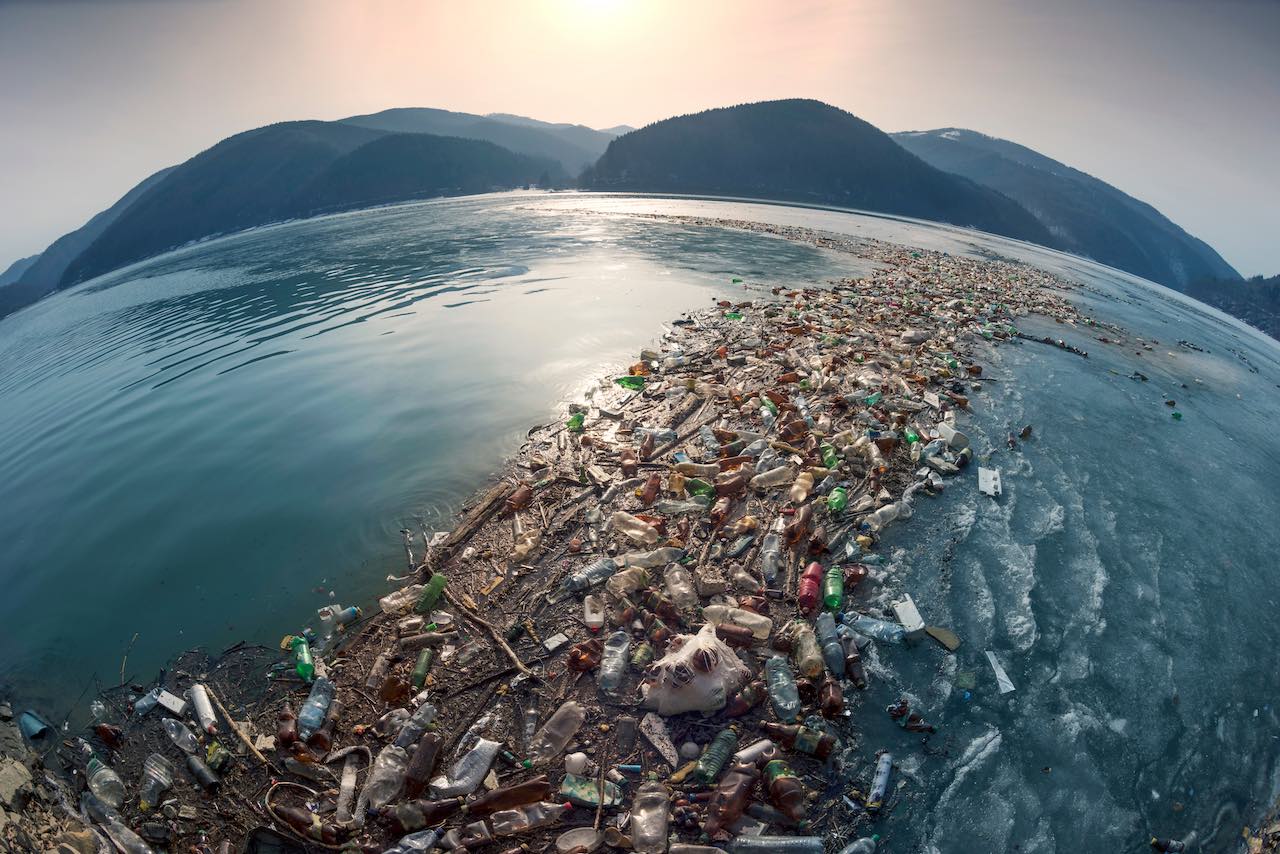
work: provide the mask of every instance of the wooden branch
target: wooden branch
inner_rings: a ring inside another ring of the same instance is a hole
[[[206,684],[206,692],[228,723],[233,732],[257,759],[277,773],[281,773],[253,744],[231,716],[212,689]]]

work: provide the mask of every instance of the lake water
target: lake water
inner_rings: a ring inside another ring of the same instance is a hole
[[[638,218],[643,213],[733,217],[807,226],[953,252],[996,253],[1042,265],[1086,284],[1076,297],[1096,314],[1160,342],[1140,356],[1067,334],[1089,360],[1035,343],[992,348],[967,432],[1004,472],[1006,496],[998,504],[977,494],[971,477],[959,480],[886,538],[890,577],[875,598],[912,591],[928,623],[952,626],[965,643],[954,658],[931,646],[879,650],[860,711],[850,774],[865,779],[876,748],[893,749],[903,784],[894,807],[877,825],[887,851],[1144,851],[1146,833],[1197,834],[1205,851],[1235,850],[1240,827],[1274,796],[1277,776],[1276,568],[1280,347],[1221,315],[1109,268],[1026,245],[956,229],[889,218],[740,202],[580,195],[507,194],[375,210],[273,227],[182,250],[94,281],[0,321],[0,621],[0,688],[60,719],[93,678],[113,684],[135,632],[128,673],[147,680],[171,655],[189,646],[278,641],[331,600],[369,605],[401,567],[400,528],[442,528],[536,422],[544,422],[604,371],[624,365],[678,313],[718,298],[777,284],[806,284],[861,272],[856,259],[754,234]],[[879,709],[905,692],[942,728],[927,744],[895,727]],[[983,651],[998,655],[1019,690],[999,698]],[[1006,431],[1034,423],[1035,438],[1012,453],[1002,446]],[[1032,321],[1025,330],[1063,336],[1062,327]],[[1171,420],[1167,394],[1186,418]]]

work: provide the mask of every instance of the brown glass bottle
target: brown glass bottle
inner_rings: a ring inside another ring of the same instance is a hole
[[[276,737],[276,748],[286,748],[298,740],[297,724],[297,717],[287,702],[279,713]]]
[[[391,820],[399,833],[407,833],[437,824],[458,812],[463,804],[463,798],[459,797],[443,800],[432,801],[424,800],[410,800],[391,807],[384,808],[382,814]]]
[[[640,492],[640,499],[643,505],[648,506],[654,503],[661,489],[662,478],[660,473],[654,472],[649,477]]]
[[[822,716],[829,719],[838,717],[844,712],[844,698],[839,683],[828,673],[819,688],[818,702]]]
[[[728,701],[723,712],[726,717],[740,717],[762,702],[767,695],[767,690],[764,682],[759,680],[748,684],[742,688]]]
[[[308,746],[322,753],[327,753],[331,748],[334,732],[337,722],[343,711],[343,705],[341,701],[335,698],[331,702],[327,710],[321,726],[307,740]]]
[[[813,755],[820,759],[826,759],[835,748],[838,742],[834,737],[826,733],[800,725],[781,724],[763,720],[759,726],[777,742],[789,748]]]
[[[436,733],[428,732],[421,737],[413,755],[406,768],[405,791],[408,798],[416,798],[424,791],[438,761],[442,737]]]
[[[525,782],[492,790],[466,805],[467,815],[480,817],[487,816],[498,810],[514,808],[546,799],[552,792],[552,787],[546,775],[541,775]]]
[[[751,764],[740,764],[732,767],[720,782],[711,796],[706,808],[707,819],[703,827],[704,832],[713,839],[724,834],[729,826],[739,818],[750,801],[760,775],[759,771]]]
[[[804,787],[786,762],[782,760],[772,760],[765,765],[764,772],[769,795],[775,806],[796,823],[806,822],[806,793]]]
[[[322,824],[319,817],[305,808],[290,806],[276,806],[273,811],[277,816],[302,836],[328,844],[337,844],[339,836],[337,830],[331,826]]]

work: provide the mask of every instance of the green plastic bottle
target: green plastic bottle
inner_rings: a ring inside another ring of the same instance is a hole
[[[415,689],[421,689],[434,663],[435,657],[435,649],[432,647],[424,647],[418,658],[411,676],[411,683]]]
[[[436,573],[428,580],[420,594],[415,607],[416,613],[429,615],[436,607],[447,584],[447,580],[442,573]]]
[[[883,398],[882,394],[879,390],[864,398],[864,403],[868,406],[874,406],[880,402]]]
[[[909,427],[905,429],[904,434],[907,442],[910,444],[920,441],[920,435],[913,429]]]
[[[687,478],[685,481],[685,489],[691,495],[698,495],[715,496],[715,487],[706,481],[699,478]]]
[[[768,409],[773,416],[777,417],[779,413],[777,405],[768,397],[762,397],[762,405],[767,409]]]
[[[838,611],[842,605],[844,593],[844,576],[843,569],[837,565],[829,566],[824,574],[822,590],[823,604],[828,610]]]
[[[724,314],[724,318],[731,320],[743,320],[743,314],[739,312],[733,311],[729,311]]]
[[[309,683],[313,680],[315,671],[313,657],[308,642],[304,636],[292,636],[289,642],[295,657],[295,669],[299,677]]]
[[[626,389],[634,391],[639,391],[643,390],[645,383],[645,379],[643,376],[629,375],[615,379],[616,383]]]
[[[827,508],[830,513],[838,513],[842,512],[846,509],[848,501],[848,494],[845,487],[837,486],[832,491],[828,497],[827,502]]]
[[[566,422],[566,428],[571,432],[582,432],[584,423],[584,413],[579,412],[573,414]]]
[[[838,467],[840,461],[839,456],[835,448],[830,443],[824,442],[820,444],[820,451],[824,466],[829,469],[833,469]]]
[[[727,728],[720,731],[708,745],[699,759],[692,776],[697,783],[706,786],[714,782],[733,753],[738,749],[738,738],[733,729]]]

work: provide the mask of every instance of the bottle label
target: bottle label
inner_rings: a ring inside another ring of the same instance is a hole
[[[823,733],[820,731],[801,726],[796,735],[795,748],[805,753],[814,754],[817,750]]]

